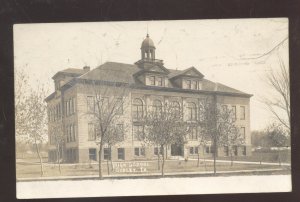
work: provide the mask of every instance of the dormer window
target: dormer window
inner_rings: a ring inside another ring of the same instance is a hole
[[[154,87],[155,83],[155,76],[151,76],[149,77],[150,85],[153,85]]]
[[[163,86],[163,78],[161,77],[157,77],[157,83],[156,81],[157,86]]]
[[[187,85],[183,86],[183,88],[188,89],[197,90],[198,88],[198,81],[196,80],[186,80],[185,82],[186,84]]]
[[[197,84],[198,82],[194,80],[193,80],[191,84],[191,89],[199,89],[197,88]]]
[[[152,76],[147,76],[148,79],[146,79],[146,85],[156,86],[163,87],[165,86],[164,77],[162,76],[154,76],[150,75]]]
[[[191,89],[191,80],[187,80],[186,83],[187,89]]]

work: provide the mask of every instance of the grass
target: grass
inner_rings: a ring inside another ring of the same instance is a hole
[[[78,164],[61,164],[61,174],[59,171],[57,164],[52,164],[44,163],[44,177],[69,176],[85,176],[98,175],[98,164],[84,164],[86,165]],[[206,165],[202,161],[198,168],[197,161],[171,160],[173,161],[166,161],[164,169],[165,173],[183,172],[201,172],[205,171],[209,172],[213,172],[213,162],[206,162]],[[40,166],[37,160],[33,162],[31,159],[31,162],[21,162],[17,161],[16,168],[17,178],[33,178],[40,177]],[[235,164],[231,167],[230,163],[225,163],[217,162],[217,171],[231,171],[246,170],[269,169],[279,169],[277,168],[289,169],[286,167],[281,167],[278,165],[267,165]],[[158,170],[157,161],[150,161],[146,167],[146,172],[111,172],[111,166],[109,163],[110,170],[110,174],[135,174],[156,173],[160,173],[162,170]],[[102,172],[105,177],[108,174],[107,165],[105,161],[102,166]]]

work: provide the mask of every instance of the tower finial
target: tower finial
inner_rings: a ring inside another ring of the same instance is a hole
[[[147,23],[147,35],[145,36],[149,37],[148,28],[148,21]]]

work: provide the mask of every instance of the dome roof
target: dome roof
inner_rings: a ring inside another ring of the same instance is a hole
[[[150,37],[149,39],[149,35],[148,33],[145,39],[144,39],[142,43],[141,48],[146,48],[151,47],[155,48],[154,43]]]

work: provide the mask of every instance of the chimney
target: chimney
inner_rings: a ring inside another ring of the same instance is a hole
[[[89,66],[85,66],[84,65],[83,70],[86,72],[90,71],[90,67]]]

